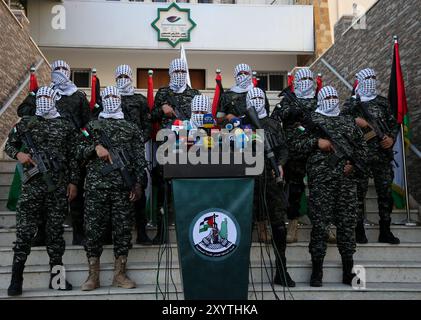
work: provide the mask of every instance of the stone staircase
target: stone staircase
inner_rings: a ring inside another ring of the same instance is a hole
[[[303,223],[299,228],[299,242],[287,247],[288,268],[292,277],[297,283],[297,287],[286,290],[280,286],[275,286],[275,291],[280,299],[405,299],[421,299],[421,227],[392,226],[393,231],[401,240],[401,244],[395,246],[377,243],[378,226],[367,226],[367,233],[370,243],[358,246],[354,264],[365,267],[366,281],[366,288],[357,290],[341,284],[342,267],[336,245],[329,244],[324,266],[324,286],[320,288],[311,288],[308,283],[311,272],[311,265],[308,244],[311,227],[304,218]],[[130,290],[111,287],[113,271],[113,257],[112,246],[105,246],[101,261],[101,288],[92,292],[81,292],[80,287],[87,276],[88,270],[85,252],[81,246],[71,246],[72,232],[71,227],[66,227],[65,238],[67,245],[64,260],[67,278],[75,287],[74,291],[62,292],[47,289],[49,275],[48,258],[45,248],[39,247],[33,248],[26,265],[24,276],[24,294],[19,299],[156,299],[163,299],[157,286],[158,258],[160,252],[163,257],[159,271],[159,284],[162,291],[165,286],[166,266],[171,266],[174,285],[170,282],[167,292],[167,299],[183,299],[182,287],[174,227],[170,228],[170,244],[165,247],[134,245],[129,255],[128,275],[138,283],[138,288]],[[0,299],[9,299],[6,290],[10,282],[11,266],[13,254],[12,247],[15,240],[15,213],[7,210],[6,206],[9,188],[13,177],[16,162],[4,160],[0,162]],[[264,265],[270,265],[266,246],[256,241],[255,232],[251,252],[249,299],[276,299],[269,282],[270,270],[265,269]],[[371,183],[366,202],[368,210],[368,220],[378,222],[375,192]],[[398,210],[393,213],[393,222],[402,221],[405,217],[405,211]],[[418,210],[412,210],[412,219],[418,219]],[[147,231],[152,237],[155,231],[151,229]],[[269,249],[270,255],[273,261],[273,251]]]

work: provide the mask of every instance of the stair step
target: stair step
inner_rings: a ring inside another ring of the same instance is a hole
[[[370,243],[363,245],[358,245],[354,257],[355,261],[374,261],[407,263],[405,262],[421,263],[421,243],[402,243],[398,245],[394,245],[375,243]],[[175,244],[170,244],[166,248],[153,245],[154,246],[134,245],[129,254],[129,260],[135,262],[146,262],[157,263],[159,253],[167,254],[171,254],[173,263],[178,263],[178,251]],[[287,246],[286,254],[288,261],[300,261],[304,263],[311,261],[307,242],[298,242]],[[86,253],[81,246],[68,246],[63,257],[63,261],[65,265],[84,264],[87,260]],[[28,266],[47,265],[49,260],[46,249],[41,247],[34,247],[31,251],[26,264]],[[13,259],[13,251],[11,247],[0,247],[0,267],[10,267]],[[261,252],[266,252],[266,246],[258,243],[253,243],[251,249],[251,261],[261,261]],[[341,261],[340,255],[336,246],[328,243],[326,261]],[[113,249],[111,245],[105,245],[101,260],[102,263],[113,263],[114,259]],[[273,250],[269,247],[272,258],[273,256]]]
[[[14,173],[0,173],[0,185],[3,186],[10,186],[12,183],[14,175]]]
[[[355,264],[365,267],[366,283],[380,282],[384,283],[388,282],[409,283],[421,283],[421,263],[396,263],[392,262],[386,263],[380,262],[356,261]],[[137,283],[148,284],[154,284],[158,275],[158,264],[151,262],[129,262],[127,266],[128,276]],[[49,280],[49,268],[46,264],[41,266],[26,266],[24,274],[24,284],[26,288],[43,288]],[[274,269],[270,270],[270,262],[268,258],[265,260],[266,266],[259,261],[252,261],[252,277],[249,281],[257,284],[263,282],[268,284],[273,277]],[[88,263],[83,264],[78,264],[66,265],[66,276],[68,281],[77,286],[81,286],[86,279],[88,274]],[[311,263],[297,262],[292,261],[288,263],[288,271],[293,279],[298,282],[308,282],[311,274]],[[324,282],[329,283],[341,282],[342,276],[342,266],[340,262],[332,262],[326,261],[324,264]],[[101,274],[100,282],[105,285],[111,285],[113,276],[114,267],[112,263],[101,263]],[[11,267],[0,267],[0,288],[7,288],[10,282]],[[180,269],[178,263],[172,263],[172,277],[175,284],[181,284]],[[165,263],[160,267],[159,279],[162,284],[165,280],[166,274],[165,269]]]
[[[17,161],[1,160],[0,163],[0,173],[14,173],[16,167]]]
[[[401,283],[388,284],[380,283],[368,284],[366,289],[356,290],[349,286],[338,283],[324,283],[324,287],[316,288],[310,287],[307,282],[302,283],[297,283],[297,287],[287,290],[277,285],[273,288],[280,299],[311,300],[421,300],[421,288],[418,284]],[[162,300],[163,298],[157,289],[155,284],[151,285],[142,284],[133,289],[124,289],[104,286],[93,291],[82,291],[77,287],[70,291],[60,291],[45,289],[33,289],[25,290],[22,296],[18,297],[8,297],[5,289],[0,291],[0,299],[12,299],[23,300],[28,299],[57,300],[61,299],[70,300],[136,300]],[[262,286],[257,286],[253,289],[252,285],[249,285],[248,300],[274,300],[275,298],[272,287],[267,283]],[[167,300],[184,299],[182,286],[177,286],[177,296],[174,288],[171,284],[168,289],[168,293]]]

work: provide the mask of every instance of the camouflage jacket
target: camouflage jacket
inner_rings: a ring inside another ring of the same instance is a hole
[[[191,102],[194,96],[200,94],[200,92],[187,86],[187,89],[182,93],[176,93],[168,87],[164,87],[159,89],[155,96],[155,102],[154,107],[151,113],[151,117],[153,122],[158,122],[161,124],[161,128],[170,128],[173,122],[176,118],[170,118],[166,117],[162,110],[162,105],[166,103],[172,106],[176,113],[179,120],[189,120],[191,117]]]
[[[296,108],[285,99],[283,99],[280,104],[277,105],[273,111],[270,117],[275,120],[283,124],[284,129],[286,138],[286,142],[288,146],[289,156],[289,160],[301,160],[305,162],[306,158],[305,154],[301,153],[294,148],[296,141],[302,139],[303,131],[299,129],[299,122],[294,120],[294,113],[290,111]],[[317,106],[317,99],[304,99],[298,98],[298,100],[302,105],[304,109],[305,114],[310,114],[316,110]]]
[[[220,102],[218,106],[218,113],[222,113],[224,116],[228,114],[232,114],[238,117],[243,117],[246,113],[246,100],[247,92],[241,93],[236,93],[230,90],[227,90],[221,95]],[[266,103],[265,107],[268,114],[270,107],[267,97],[266,98]]]
[[[394,139],[395,142],[399,129],[396,119],[392,113],[389,102],[385,97],[378,96],[374,99],[367,102],[363,102],[363,107],[367,108],[367,111],[371,114],[373,118],[382,122],[387,128],[385,134]],[[393,148],[385,150],[380,145],[379,139],[375,138],[366,141],[369,149],[368,158],[370,160],[387,157],[389,161],[393,159]],[[363,118],[363,116],[357,107],[357,100],[352,97],[345,102],[342,111],[342,115],[348,115],[354,118],[360,117]],[[362,129],[364,134],[372,130],[367,128],[368,129]]]
[[[141,94],[135,94],[128,96],[121,96],[122,100],[122,112],[123,110],[125,120],[135,123],[141,131],[145,142],[149,140],[151,136],[152,126],[151,117],[146,97]],[[93,119],[98,119],[99,113],[103,110],[102,106],[98,106],[93,114]]]
[[[354,159],[364,165],[367,160],[367,156],[368,148],[361,131],[356,125],[353,119],[346,116],[328,117],[315,112],[311,114],[311,118],[314,123],[321,125],[324,129],[328,131],[337,144],[346,149],[348,153],[352,155]],[[323,179],[327,180],[333,177],[344,176],[343,172],[347,159],[342,159],[336,163],[333,168],[329,162],[332,158],[333,152],[325,152],[319,149],[318,144],[319,137],[311,132],[305,131],[301,139],[295,140],[293,148],[308,156],[307,165],[307,171],[310,178]],[[349,141],[350,139],[356,143],[354,147]]]
[[[73,125],[79,129],[85,127],[91,118],[91,114],[88,101],[84,92],[79,90],[70,96],[62,96],[56,103],[56,107],[61,116],[69,120]],[[36,107],[36,99],[35,95],[28,95],[27,97],[18,107],[17,113],[19,117],[27,116],[31,116],[35,115]]]
[[[124,119],[120,120],[110,119],[102,119],[89,122],[86,129],[89,135],[88,139],[84,139],[79,143],[76,154],[78,158],[87,161],[86,165],[87,169],[86,186],[87,189],[107,189],[112,188],[121,189],[124,185],[123,179],[119,170],[115,170],[106,175],[102,175],[101,170],[110,164],[102,160],[96,155],[95,147],[100,144],[100,131],[104,132],[110,140],[113,147],[117,151],[122,151],[126,155],[128,163],[128,169],[133,179],[139,184],[144,185],[145,181],[144,175],[146,164],[143,138],[139,129],[135,124]]]
[[[11,158],[16,159],[17,152],[21,152],[29,153],[25,137],[25,132],[29,133],[36,148],[39,153],[45,153],[51,162],[55,162],[58,167],[51,173],[54,183],[69,183],[78,184],[80,177],[80,170],[74,152],[81,137],[77,131],[69,121],[61,117],[53,119],[46,119],[36,116],[24,116],[18,124],[11,130],[5,147],[5,151]],[[36,181],[44,183],[39,173],[37,178],[32,179],[27,183],[33,183]],[[32,166],[24,165],[24,171],[28,171]],[[47,167],[49,163],[45,163]]]

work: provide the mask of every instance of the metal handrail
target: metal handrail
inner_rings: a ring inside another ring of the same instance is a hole
[[[22,91],[28,84],[30,80],[30,75],[31,74],[27,75],[25,79],[13,94],[0,109],[0,116],[3,114],[14,101]],[[35,71],[37,71],[44,61],[44,59],[41,59],[35,66]]]

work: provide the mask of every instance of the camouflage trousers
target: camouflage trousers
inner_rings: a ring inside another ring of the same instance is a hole
[[[312,223],[311,239],[309,246],[309,251],[313,259],[323,259],[326,253],[329,227],[330,224],[334,224],[337,229],[337,246],[341,256],[352,256],[355,252],[356,245],[355,240],[355,234],[357,202],[357,186],[354,178],[340,177],[332,177],[332,179],[319,179],[316,175],[312,180],[309,174],[309,186],[310,190],[309,201],[309,217]]]
[[[85,209],[84,224],[86,240],[85,248],[88,258],[93,257],[100,257],[103,250],[103,240],[107,231],[108,222],[111,221],[114,250],[115,257],[128,255],[129,250],[132,246],[131,241],[132,236],[131,233],[134,223],[134,213],[133,202],[129,202],[129,192],[125,190],[107,189],[87,189],[85,196]]]
[[[285,178],[288,185],[289,194],[288,199],[289,204],[287,212],[288,219],[292,220],[297,219],[300,215],[300,206],[301,198],[302,194],[305,190],[304,178],[306,174],[306,160],[296,160],[292,159],[287,162],[285,168]]]
[[[269,220],[271,225],[284,225],[286,213],[286,203],[283,201],[280,187],[277,185],[276,181],[266,169],[263,174],[255,179],[253,209],[255,221],[263,221],[267,219]]]
[[[68,208],[66,194],[66,188],[63,184],[53,193],[47,193],[47,187],[40,178],[32,181],[28,184],[22,186],[22,192],[17,206],[16,219],[16,241],[13,250],[18,261],[25,261],[31,250],[31,242],[36,233],[39,224],[38,221],[41,215],[45,221],[46,245],[51,264],[61,264],[63,255],[65,250],[65,242],[63,237],[64,229],[63,225]]]
[[[367,163],[367,168],[370,174],[358,178],[358,186],[357,190],[358,194],[358,218],[360,221],[364,220],[364,215],[365,209],[364,202],[368,190],[369,176],[374,178],[375,189],[377,194],[377,199],[379,215],[381,220],[391,220],[391,213],[393,209],[393,202],[391,185],[393,181],[394,175],[392,166],[389,160],[386,159],[382,161],[371,161]]]

